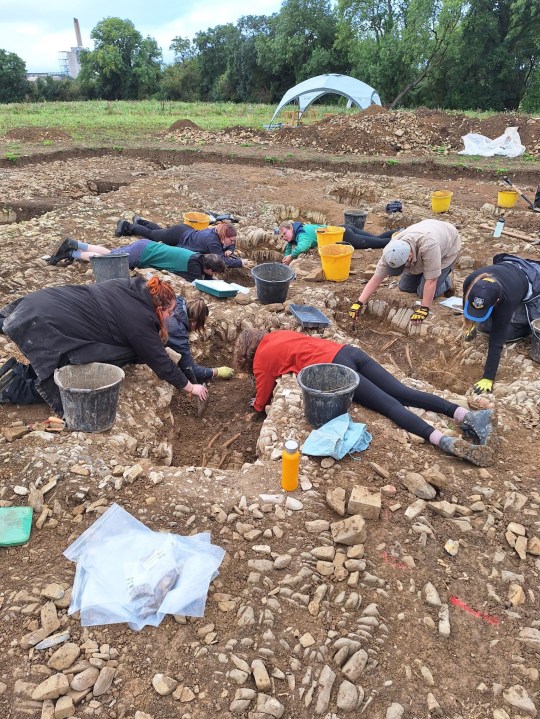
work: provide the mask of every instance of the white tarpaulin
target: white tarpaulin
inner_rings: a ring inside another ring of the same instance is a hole
[[[492,140],[479,134],[470,133],[462,137],[464,145],[464,149],[457,154],[465,155],[476,155],[485,157],[502,156],[513,158],[522,155],[525,151],[525,146],[521,142],[517,127],[507,127],[503,135]]]

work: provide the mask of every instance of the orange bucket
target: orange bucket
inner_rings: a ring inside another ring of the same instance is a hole
[[[204,213],[198,212],[184,212],[183,217],[184,223],[188,225],[197,230],[203,230],[209,227],[211,220],[210,216]]]

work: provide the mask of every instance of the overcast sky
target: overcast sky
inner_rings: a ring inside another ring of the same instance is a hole
[[[196,32],[229,22],[234,22],[241,16],[250,14],[267,15],[280,10],[281,0],[258,0],[256,6],[246,6],[242,0],[152,0],[139,1],[117,0],[113,2],[102,0],[70,0],[0,0],[0,49],[15,53],[25,61],[27,72],[59,72],[58,51],[65,51],[76,45],[73,18],[78,18],[84,47],[94,48],[89,34],[99,21],[110,16],[131,20],[142,35],[155,38],[162,50],[165,62],[172,62],[172,56],[168,49],[172,39],[176,36],[193,37]]]

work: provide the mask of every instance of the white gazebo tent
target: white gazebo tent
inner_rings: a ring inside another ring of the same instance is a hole
[[[354,104],[363,109],[373,104],[381,105],[381,100],[376,90],[360,80],[349,76],[338,74],[324,74],[305,80],[287,91],[282,98],[277,107],[272,118],[271,125],[276,117],[283,108],[290,103],[298,101],[299,115],[300,117],[315,100],[326,94],[337,94],[347,98],[349,107]]]

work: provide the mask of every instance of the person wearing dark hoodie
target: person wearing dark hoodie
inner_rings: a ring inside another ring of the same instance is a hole
[[[74,365],[99,362],[122,366],[132,363],[146,363],[161,380],[203,400],[208,398],[208,390],[204,385],[190,381],[168,355],[164,344],[167,340],[166,320],[175,312],[177,301],[173,288],[155,276],[147,281],[141,277],[126,279],[115,279],[96,284],[51,287],[34,292],[11,303],[0,311],[3,318],[3,332],[14,342],[30,362],[25,364],[11,358],[0,368],[0,402],[22,404],[47,403],[55,413],[62,415],[63,409],[59,392],[53,378],[55,369],[70,364]]]
[[[166,324],[168,335],[167,345],[181,355],[178,366],[186,376],[194,383],[204,383],[214,378],[229,379],[234,376],[234,369],[226,366],[210,368],[197,364],[192,357],[189,336],[190,332],[195,332],[203,330],[209,314],[209,307],[202,298],[187,301],[181,296],[176,297],[176,307],[171,317],[167,319]]]
[[[118,220],[114,236],[138,236],[168,245],[182,248],[203,254],[214,254],[222,258],[228,268],[252,267],[250,260],[234,257],[234,239],[237,235],[237,231],[233,225],[227,222],[221,222],[216,225],[203,230],[197,230],[186,224],[181,223],[166,228],[135,215],[131,224],[126,220]]]
[[[281,223],[278,229],[278,235],[281,240],[286,243],[282,263],[288,265],[293,260],[317,246],[317,229],[327,226],[316,224],[305,224],[301,222],[286,221]],[[391,238],[393,231],[388,231],[378,235],[374,235],[364,230],[359,229],[351,225],[346,224],[339,227],[344,227],[343,241],[351,245],[356,249],[375,249],[384,248]]]
[[[482,332],[489,334],[488,352],[482,378],[473,385],[473,389],[476,394],[491,393],[497,372],[504,343],[530,335],[532,321],[540,318],[540,262],[502,253],[494,256],[492,265],[479,268],[467,276],[463,283],[464,306],[464,341],[471,341],[477,336],[477,327]]]
[[[213,254],[201,254],[183,248],[175,247],[153,242],[147,239],[140,239],[128,245],[111,250],[99,245],[93,245],[67,237],[48,260],[48,264],[53,266],[63,261],[70,263],[75,260],[82,261],[90,261],[93,257],[120,254],[128,254],[129,270],[150,268],[167,271],[180,276],[190,282],[197,279],[211,279],[216,274],[226,272],[226,266],[223,258]]]

